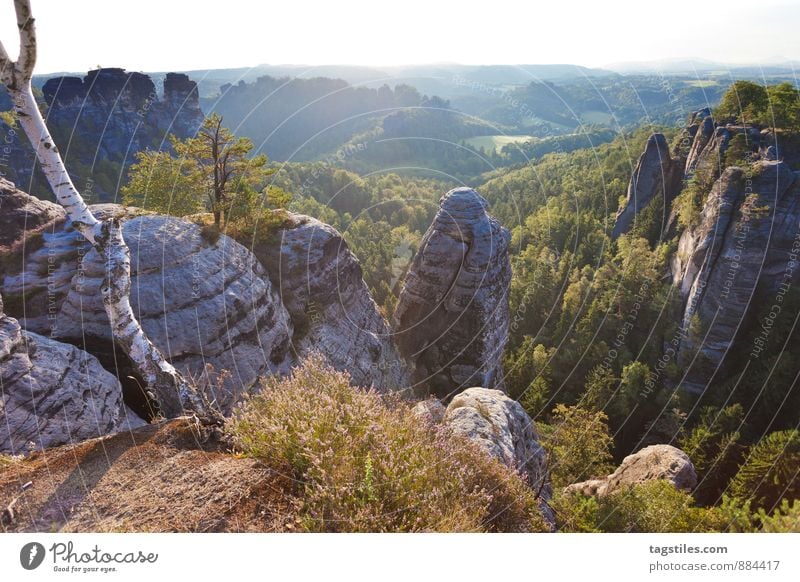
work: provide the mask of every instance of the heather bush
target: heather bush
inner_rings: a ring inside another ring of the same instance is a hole
[[[445,430],[420,421],[410,412],[410,404],[399,399],[351,387],[349,375],[327,367],[318,356],[312,356],[288,378],[266,380],[262,392],[249,398],[234,414],[228,429],[241,453],[258,459],[276,471],[285,471],[294,479],[297,517],[305,531],[541,531],[546,529],[534,494],[516,474],[467,441]]]

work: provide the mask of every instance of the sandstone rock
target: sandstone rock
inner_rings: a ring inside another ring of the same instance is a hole
[[[96,179],[100,175],[107,178],[109,169],[103,164],[110,163],[126,166],[134,161],[135,154],[142,150],[168,146],[167,136],[171,134],[184,138],[194,135],[204,119],[195,85],[183,75],[168,74],[164,81],[164,96],[160,98],[153,80],[147,75],[116,68],[103,68],[90,71],[83,77],[52,77],[41,87],[48,106],[47,123],[61,151],[67,168],[73,176],[87,177],[86,167],[91,168],[97,173],[84,183],[80,179],[76,185],[93,199],[111,200],[116,192],[108,191],[104,180]],[[8,166],[13,169],[16,183],[31,191],[31,184],[45,184],[40,171],[35,170],[35,153],[19,132],[9,133],[9,128],[0,122],[0,138],[14,141]],[[76,136],[69,144],[60,142],[60,136]]]
[[[382,392],[407,388],[409,381],[407,365],[392,343],[390,330],[363,280],[360,264],[340,234],[330,226],[307,216],[290,215],[290,224],[277,233],[275,242],[257,245],[253,250],[265,266],[269,278],[290,315],[295,332],[292,342],[297,358],[301,359],[313,351],[320,353],[334,369],[349,371],[355,385],[373,386]]]
[[[412,409],[412,413],[420,419],[430,424],[438,424],[443,421],[446,409],[439,399],[432,398],[418,402]]]
[[[603,497],[623,490],[634,485],[656,480],[667,480],[679,490],[690,491],[697,485],[697,477],[693,464],[687,455],[681,450],[669,445],[652,445],[642,449],[636,453],[625,457],[621,465],[610,475],[601,479],[590,480],[570,485],[565,489],[565,493],[580,493],[584,495]]]
[[[688,229],[682,234],[677,251],[672,260],[673,281],[679,288],[684,301],[682,324],[683,334],[678,347],[677,363],[687,371],[682,386],[692,392],[702,392],[720,367],[742,323],[759,303],[759,298],[773,295],[784,279],[800,221],[800,189],[795,175],[784,162],[760,161],[747,170],[734,167],[728,168],[714,185],[704,208],[699,226]]]
[[[20,252],[22,243],[44,232],[52,232],[57,222],[63,222],[65,214],[61,207],[51,202],[40,200],[16,188],[15,184],[0,177],[0,254],[6,255]]]
[[[443,399],[471,386],[503,388],[502,355],[507,338],[509,322],[508,299],[511,271],[508,253],[509,233],[487,211],[487,203],[477,192],[468,188],[458,188],[447,193],[440,201],[440,208],[426,233],[408,271],[393,318],[393,331],[399,350],[411,363],[415,390],[420,393],[432,392]]]
[[[706,109],[694,114],[690,123],[689,132],[693,139],[687,157],[685,165],[685,177],[687,177],[695,171],[700,154],[702,153],[714,133],[715,125],[709,111]]]
[[[663,134],[655,133],[648,139],[645,150],[640,157],[631,179],[627,192],[627,203],[618,213],[612,233],[612,240],[628,232],[635,223],[637,215],[655,199],[660,201],[661,215],[664,219],[668,216],[673,199],[680,190],[682,178],[683,166],[682,160],[671,157],[667,140]]]
[[[491,455],[522,474],[535,492],[540,493],[541,498],[546,501],[550,498],[551,492],[545,452],[539,441],[539,437],[534,423],[519,403],[509,398],[499,390],[472,387],[455,396],[446,409],[443,423],[456,433],[463,435],[479,445]]]
[[[180,219],[153,215],[130,217],[125,223],[124,235],[132,255],[132,279],[131,302],[147,335],[181,371],[195,376],[201,374],[208,363],[218,372],[230,372],[219,395],[220,403],[227,406],[263,374],[287,371],[292,362],[290,348],[291,327],[288,316],[261,265],[249,251],[223,234],[214,242],[207,241],[199,226]],[[26,329],[78,343],[111,365],[115,364],[115,355],[110,349],[110,330],[99,289],[105,272],[100,256],[75,232],[66,227],[44,236],[40,247],[24,257],[22,270],[3,274],[0,284],[3,294],[11,294]],[[97,215],[131,212],[115,205],[96,205],[91,208]]]
[[[0,452],[18,454],[38,449],[75,442],[113,432],[121,426],[127,414],[123,404],[121,387],[116,378],[106,371],[94,357],[75,347],[32,333],[22,331],[17,320],[4,314],[0,298]]]

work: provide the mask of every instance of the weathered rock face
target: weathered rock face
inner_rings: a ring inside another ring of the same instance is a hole
[[[46,232],[52,232],[56,224],[63,222],[65,214],[61,207],[53,203],[35,198],[17,189],[15,184],[0,177],[0,254],[8,256],[22,252],[22,244],[41,235]]]
[[[640,157],[628,187],[626,205],[618,213],[612,233],[612,240],[629,231],[635,223],[637,214],[655,200],[659,200],[662,208],[661,216],[667,218],[672,201],[679,192],[683,176],[683,159],[672,159],[666,138],[663,134],[655,133],[648,139],[645,150]]]
[[[224,235],[213,243],[205,239],[199,226],[180,219],[151,215],[131,216],[124,225],[124,236],[132,254],[132,279],[131,302],[141,324],[150,338],[180,370],[198,376],[209,363],[218,373],[226,369],[230,375],[218,397],[224,408],[263,374],[287,371],[292,361],[290,350],[291,323],[261,264],[243,247]],[[104,273],[102,260],[78,233],[60,224],[52,233],[44,233],[39,246],[17,259],[20,270],[3,272],[0,287],[12,302],[26,329],[85,346],[88,350],[113,360],[110,348],[110,329],[99,289]],[[96,215],[127,212],[121,206],[98,205],[91,208]]]
[[[685,335],[681,338],[676,362],[687,371],[682,386],[692,392],[701,392],[713,378],[733,343],[740,328],[750,312],[757,307],[763,297],[774,296],[788,273],[791,280],[791,254],[795,252],[800,221],[800,185],[795,175],[784,162],[760,161],[745,170],[735,167],[727,168],[714,185],[704,208],[699,226],[688,229],[682,234],[677,251],[672,260],[673,283],[678,286],[684,301],[682,328]]]
[[[342,237],[333,227],[306,216],[290,215],[291,224],[277,232],[276,243],[258,245],[253,250],[265,266],[268,276],[290,315],[295,332],[292,342],[297,358],[301,359],[312,351],[318,351],[334,369],[349,371],[355,385],[372,386],[381,391],[407,389],[409,380],[407,364],[392,344],[390,330],[363,280],[360,265]]]
[[[105,68],[88,72],[83,79],[76,77],[57,77],[49,79],[41,88],[48,106],[47,122],[71,175],[78,178],[77,185],[83,193],[100,200],[111,200],[114,194],[113,189],[121,168],[131,163],[136,153],[147,148],[167,148],[167,134],[173,134],[181,138],[195,134],[203,120],[196,85],[184,75],[168,74],[164,81],[164,96],[160,97],[151,78],[141,73],[130,73],[118,68]],[[8,177],[29,190],[32,184],[44,185],[38,171],[34,180],[34,152],[19,132],[0,123],[0,135],[12,145],[7,165],[15,171]],[[92,168],[91,178],[86,168]]]
[[[591,480],[570,485],[566,488],[565,492],[603,497],[621,491],[634,485],[656,480],[667,480],[679,490],[690,491],[697,485],[697,477],[693,464],[687,455],[681,450],[669,445],[652,445],[642,449],[636,453],[625,457],[622,463],[612,474],[600,479]]]
[[[440,209],[426,233],[408,271],[393,318],[394,337],[400,351],[411,363],[415,390],[419,393],[431,392],[444,399],[468,387],[478,385],[490,388],[503,388],[503,378],[501,358],[507,338],[509,322],[508,295],[511,273],[508,251],[509,233],[487,211],[487,203],[474,189],[458,188],[447,193],[440,201]]]
[[[706,147],[709,141],[714,134],[715,126],[710,110],[704,109],[693,114],[687,130],[692,141],[687,157],[685,167],[685,177],[687,177],[695,171],[699,157]]]
[[[126,412],[123,405],[122,390],[117,379],[105,370],[93,356],[72,346],[32,333],[22,331],[17,321],[3,313],[3,303],[0,297],[0,452],[18,454],[31,450],[66,444],[114,432],[124,422]]]
[[[416,417],[429,424],[438,424],[443,421],[446,410],[443,404],[437,398],[431,398],[419,402],[412,407],[412,412]]]
[[[545,452],[539,441],[539,437],[534,423],[519,403],[509,398],[502,392],[498,390],[472,387],[455,396],[446,409],[442,423],[455,432],[468,438],[479,445],[491,455],[522,474],[534,491],[540,492],[542,499],[546,501],[551,495]]]

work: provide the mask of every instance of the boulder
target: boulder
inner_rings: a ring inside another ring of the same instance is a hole
[[[204,373],[208,364],[217,372],[228,371],[218,397],[224,409],[263,374],[287,371],[293,362],[290,351],[291,323],[262,266],[250,252],[227,236],[207,236],[200,226],[181,219],[154,215],[135,215],[134,211],[114,205],[95,205],[91,210],[100,217],[113,213],[125,216],[124,237],[131,251],[132,278],[131,301],[134,310],[149,338],[183,372],[195,377]],[[103,263],[95,250],[66,223],[44,234],[38,246],[22,257],[19,269],[3,273],[0,279],[0,290],[12,298],[15,309],[26,329],[80,345],[111,366],[118,364],[120,355],[112,352],[110,329],[99,289],[104,275]],[[130,372],[122,370],[119,377],[126,377]]]
[[[338,231],[330,226],[307,216],[291,214],[284,228],[278,231],[273,240],[255,245],[253,251],[266,267],[266,274],[289,313],[294,330],[292,345],[297,359],[301,359],[313,351],[321,354],[334,369],[349,372],[355,385],[375,388],[380,391],[392,391],[407,388],[409,381],[407,364],[394,347],[389,326],[376,305],[362,276],[361,266]]]
[[[690,491],[697,485],[697,477],[693,464],[687,455],[679,449],[670,445],[662,445],[647,446],[636,453],[626,457],[621,464],[612,474],[600,479],[594,479],[570,485],[565,489],[565,493],[574,493],[602,497],[621,491],[634,485],[656,480],[667,480],[679,490]]]
[[[441,398],[446,398],[468,387],[477,385],[503,389],[502,354],[507,339],[509,324],[508,296],[511,277],[508,249],[510,234],[487,211],[488,204],[474,189],[458,187],[444,195],[440,201],[440,207],[411,264],[402,288],[392,322],[394,337],[401,354],[410,361],[415,392],[419,394],[432,393]]]
[[[662,133],[656,133],[651,135],[632,175],[627,192],[626,205],[618,212],[612,234],[612,240],[628,232],[635,224],[638,214],[654,200],[658,200],[662,222],[662,233],[673,200],[680,191],[683,171],[683,160],[672,158],[666,138]]]
[[[23,331],[17,320],[4,314],[0,298],[0,453],[21,454],[33,450],[71,443],[114,432],[125,424],[128,413],[123,404],[122,390],[118,380],[101,366],[97,359],[80,349],[37,334]],[[131,426],[139,424],[132,416]]]
[[[431,424],[438,424],[443,421],[446,410],[442,402],[435,398],[431,398],[419,402],[413,406],[412,411],[413,414],[424,422]]]
[[[528,415],[519,403],[511,399],[499,390],[474,387],[466,390],[455,396],[446,408],[442,423],[456,433],[462,435],[475,443],[507,466],[516,470],[525,477],[532,489],[539,494],[542,500],[547,501],[551,495],[551,491],[545,451],[541,445],[534,421]]]

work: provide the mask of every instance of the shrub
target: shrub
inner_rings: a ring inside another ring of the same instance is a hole
[[[603,498],[586,497],[579,494],[557,495],[553,502],[559,529],[563,531],[584,532],[643,532],[650,533],[719,531],[725,524],[718,512],[695,506],[691,495],[678,490],[667,481],[657,480],[637,485]]]
[[[558,488],[593,477],[608,474],[613,468],[611,464],[612,457],[610,451],[613,444],[613,439],[608,430],[607,417],[602,411],[592,411],[579,407],[571,407],[560,404],[553,410],[553,422],[550,426],[541,425],[542,444],[547,452],[552,484]]]
[[[698,486],[694,493],[700,500],[709,503],[715,503],[728,481],[735,473],[741,447],[739,443],[743,412],[742,404],[736,404],[720,409],[709,405],[701,409],[698,422],[689,432],[679,437],[678,445],[692,460],[698,476]]]
[[[788,499],[784,499],[771,516],[767,515],[763,509],[759,510],[758,516],[761,523],[761,531],[771,533],[800,533],[800,500],[796,499],[790,503]]]
[[[730,484],[730,491],[733,496],[743,499],[750,499],[757,508],[765,508],[769,511],[783,499],[793,499],[800,498],[800,431],[796,430],[772,432],[752,447],[742,465]]]
[[[419,421],[410,411],[410,403],[351,387],[349,375],[327,367],[319,356],[312,356],[287,379],[266,379],[263,392],[248,399],[235,413],[228,429],[241,453],[258,459],[275,470],[287,472],[296,482],[294,494],[300,524],[306,531],[542,531],[546,529],[534,493],[518,475],[484,453],[473,444],[441,428]]]

